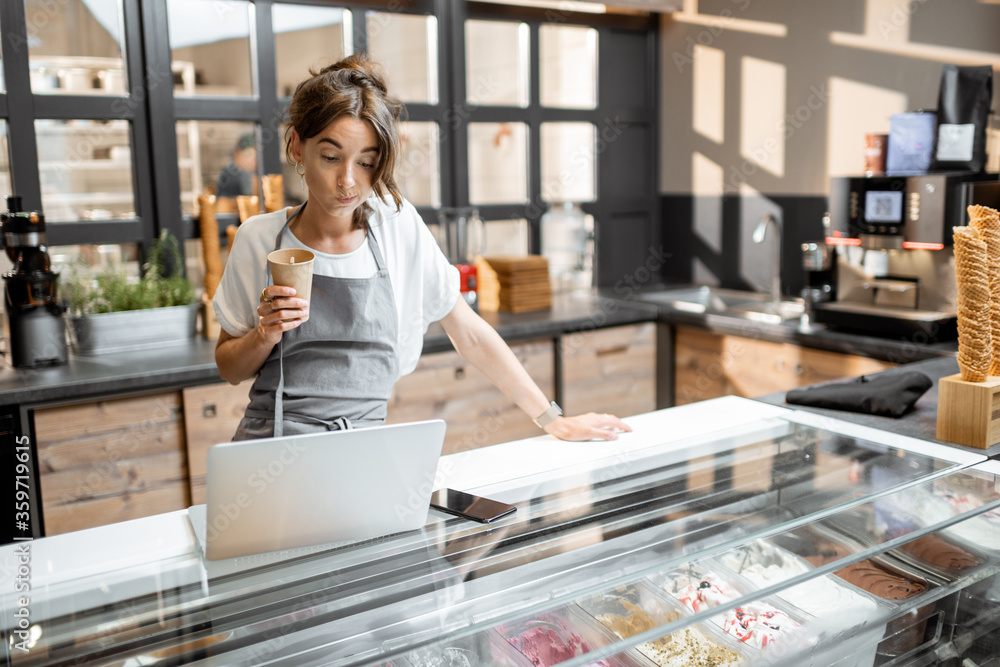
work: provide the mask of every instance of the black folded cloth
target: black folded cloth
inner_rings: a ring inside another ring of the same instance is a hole
[[[919,398],[933,385],[933,381],[925,374],[915,371],[883,374],[873,377],[862,376],[848,381],[789,391],[786,395],[786,402],[792,404],[857,412],[898,418],[911,409]]]

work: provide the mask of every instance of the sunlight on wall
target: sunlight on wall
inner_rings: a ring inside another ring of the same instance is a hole
[[[829,86],[830,92],[830,102],[828,108],[828,175],[833,176],[859,175],[864,173],[864,135],[868,133],[889,133],[890,115],[907,110],[908,97],[903,93],[838,77],[831,77]]]
[[[695,44],[693,52],[693,124],[694,130],[719,144],[724,143],[725,87],[725,68],[724,52],[718,49]]]
[[[742,58],[741,113],[741,156],[758,164],[762,169],[783,178],[785,167],[785,149],[784,124],[786,91],[786,67],[782,64],[746,56]]]

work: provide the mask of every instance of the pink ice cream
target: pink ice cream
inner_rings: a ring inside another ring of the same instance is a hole
[[[571,629],[564,618],[556,614],[547,614],[526,622],[508,626],[502,626],[498,629],[506,637],[508,642],[537,667],[549,667],[592,650],[585,640]],[[607,667],[607,663],[602,661],[595,664],[601,667]]]

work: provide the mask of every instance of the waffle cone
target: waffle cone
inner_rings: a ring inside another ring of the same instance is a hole
[[[967,211],[970,219],[969,226],[979,232],[981,240],[985,241],[987,248],[987,262],[991,304],[990,313],[992,348],[992,359],[989,375],[994,376],[1000,375],[1000,212],[988,207],[975,205],[968,207]]]
[[[990,279],[988,245],[979,230],[973,227],[954,227],[954,247],[958,303],[957,314],[959,338],[958,361],[962,379],[971,382],[986,381],[993,358],[992,337]]]

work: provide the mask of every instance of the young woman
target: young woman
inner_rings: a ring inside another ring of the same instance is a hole
[[[427,325],[439,319],[457,351],[484,374],[547,432],[563,440],[614,439],[618,430],[631,430],[615,416],[594,414],[566,417],[545,397],[498,334],[459,297],[458,277],[413,207],[400,194],[393,175],[400,148],[397,125],[403,106],[388,95],[384,79],[363,55],[354,55],[324,69],[299,84],[291,101],[286,153],[309,195],[303,206],[253,217],[240,226],[213,304],[222,329],[215,354],[222,379],[234,384],[255,376],[248,405],[235,440],[384,424],[388,402],[395,380],[415,369]],[[311,301],[296,298],[293,288],[271,285],[265,256],[281,247],[306,248],[316,253]]]

